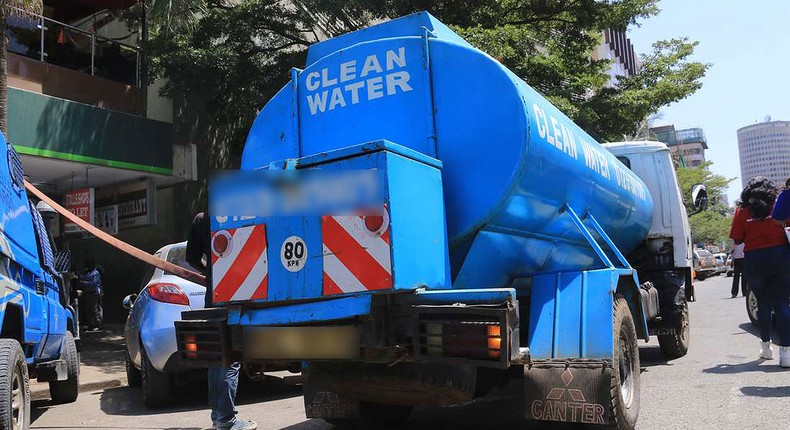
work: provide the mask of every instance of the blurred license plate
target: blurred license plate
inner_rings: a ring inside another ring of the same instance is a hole
[[[352,326],[335,326],[331,327],[259,327],[245,328],[243,340],[245,358],[252,359],[354,359],[359,357],[359,330]]]

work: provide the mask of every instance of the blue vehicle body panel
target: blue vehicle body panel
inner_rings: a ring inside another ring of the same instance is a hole
[[[2,215],[0,222],[0,321],[4,321],[12,308],[17,311],[20,319],[17,324],[21,331],[18,335],[25,351],[28,364],[56,359],[60,357],[66,332],[69,326],[74,327],[74,318],[70,310],[64,308],[59,299],[59,285],[54,273],[54,260],[42,219],[28,198],[24,187],[21,161],[11,145],[0,135],[0,147],[5,148],[0,158],[0,211]]]
[[[412,290],[423,287],[441,289],[450,287],[446,232],[444,225],[445,216],[442,201],[442,184],[438,161],[391,142],[373,142],[326,153],[321,156],[296,160],[295,166],[306,169],[353,171],[375,170],[380,173],[382,201],[378,202],[378,207],[386,206],[391,228],[390,236],[391,266],[398,269],[392,271],[392,290]],[[268,297],[261,301],[274,301],[318,298],[324,296],[324,269],[322,239],[321,215],[349,215],[345,214],[316,214],[311,216],[281,216],[259,217],[244,220],[229,218],[221,220],[213,216],[211,222],[212,231],[235,228],[252,224],[265,224],[268,247],[268,274],[269,278]],[[307,250],[306,264],[302,270],[290,271],[280,261],[279,253],[284,240],[295,235],[303,239]],[[210,184],[211,205],[210,212],[216,214],[223,205],[222,196],[240,192],[231,176]],[[256,192],[254,182],[241,192],[252,196]]]
[[[368,294],[335,298],[317,302],[298,303],[263,309],[250,309],[243,312],[238,308],[231,309],[228,318],[228,324],[232,325],[253,326],[270,326],[296,324],[301,324],[318,321],[333,321],[368,315],[371,307],[372,296]]]

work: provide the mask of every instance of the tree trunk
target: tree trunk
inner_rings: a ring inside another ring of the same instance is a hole
[[[6,4],[6,0],[0,0],[0,130],[7,140],[8,105],[7,72],[7,48],[6,25],[6,12],[5,8]]]

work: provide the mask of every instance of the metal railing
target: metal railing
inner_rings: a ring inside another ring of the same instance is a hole
[[[125,43],[37,14],[33,14],[8,5],[8,8],[14,10],[15,14],[7,14],[6,36],[8,41],[8,51],[44,62],[139,87],[140,83],[140,55],[138,47]]]

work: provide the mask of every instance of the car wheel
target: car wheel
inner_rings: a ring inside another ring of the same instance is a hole
[[[640,401],[640,363],[638,345],[635,324],[627,302],[623,297],[617,297],[614,304],[614,352],[611,385],[611,407],[616,423],[610,428],[618,430],[634,430],[638,417]]]
[[[71,333],[67,332],[63,350],[60,358],[65,361],[67,366],[67,379],[63,381],[53,381],[49,382],[50,392],[51,398],[53,403],[58,404],[71,403],[76,401],[79,393],[79,355],[77,351],[75,341]]]
[[[750,288],[746,295],[745,301],[746,305],[747,314],[752,324],[757,325],[758,323],[758,305],[757,298],[754,292]]]
[[[135,367],[129,355],[128,348],[125,352],[125,366],[127,378],[128,385],[131,387],[140,387],[142,384],[142,374],[140,370]]]
[[[171,392],[171,382],[168,374],[156,370],[150,362],[144,349],[141,346],[142,381],[141,379],[143,402],[148,408],[160,408],[169,405],[172,399]]]
[[[13,429],[28,430],[30,426],[30,394],[28,370],[24,354],[19,343],[13,339],[0,339],[0,429]]]

